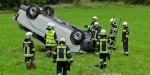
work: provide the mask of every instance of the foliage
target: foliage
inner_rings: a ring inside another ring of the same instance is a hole
[[[19,9],[20,5],[24,4],[25,5],[38,4],[36,5],[43,6],[48,4],[52,4],[67,3],[72,4],[73,3],[75,5],[81,5],[81,2],[85,0],[0,0],[0,8],[1,10],[6,9],[14,10],[14,7],[16,10],[17,6]],[[124,2],[126,4],[133,4],[136,5],[134,4],[138,5],[136,4],[141,5],[150,5],[150,0],[89,0],[92,2]]]
[[[82,0],[74,0],[74,5],[80,5],[81,1]]]

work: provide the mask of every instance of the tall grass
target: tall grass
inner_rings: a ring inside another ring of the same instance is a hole
[[[79,6],[67,5],[61,5],[53,6],[55,9],[55,15],[85,30],[84,25],[89,24],[91,23],[92,19],[93,16],[97,16],[102,28],[107,30],[107,34],[109,32],[110,26],[109,20],[115,15],[118,19],[122,18],[121,25],[123,21],[127,21],[129,26],[130,33],[129,40],[129,55],[128,57],[123,55],[121,36],[122,26],[120,25],[118,34],[117,39],[117,50],[113,51],[112,55],[111,60],[107,62],[108,64],[107,68],[102,71],[94,66],[95,64],[99,64],[99,57],[93,53],[79,54],[73,54],[74,62],[72,66],[71,67],[71,71],[68,72],[68,75],[103,75],[101,74],[108,75],[150,75],[149,68],[150,59],[149,56],[150,53],[149,48],[149,40],[150,36],[149,29],[149,23],[150,25],[149,16],[150,8],[148,7],[132,6],[122,5],[124,6],[119,5],[105,4],[99,4],[91,6],[87,6],[83,5]],[[0,14],[0,30],[1,34],[0,39],[1,39],[0,44],[0,75],[52,75],[56,75],[56,64],[52,63],[52,59],[51,58],[47,58],[45,57],[46,53],[45,52],[41,52],[41,49],[45,47],[43,46],[35,40],[33,39],[35,44],[36,52],[37,69],[35,70],[26,70],[25,67],[23,52],[22,43],[25,36],[25,35],[24,31],[19,29],[16,23],[14,22],[12,18],[15,14],[16,13],[7,13],[5,14]]]

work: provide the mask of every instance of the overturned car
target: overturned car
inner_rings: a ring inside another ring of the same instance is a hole
[[[79,52],[81,50],[87,51],[91,51],[92,50],[91,41],[90,39],[91,35],[74,25],[61,19],[54,15],[54,9],[49,5],[47,5],[43,8],[37,6],[37,5],[34,4],[29,6],[23,5],[21,5],[19,10],[13,18],[18,24],[20,28],[21,29],[27,32],[28,31],[34,32],[33,33],[33,37],[38,40],[41,44],[45,45],[44,35],[46,30],[47,24],[47,23],[51,23],[55,24],[55,28],[54,28],[56,32],[58,39],[62,38],[62,37],[66,39],[66,44],[69,45],[71,52]]]

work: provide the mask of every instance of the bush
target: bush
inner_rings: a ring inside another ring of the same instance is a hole
[[[14,11],[18,11],[19,9],[19,7],[15,6],[15,8],[14,6],[12,10]]]
[[[60,2],[65,3],[73,3],[75,1],[73,0],[60,0]]]
[[[150,5],[150,0],[146,0],[144,4],[146,5]]]
[[[82,0],[74,0],[74,5],[80,5],[81,1]]]
[[[2,8],[2,4],[0,2],[0,11]]]

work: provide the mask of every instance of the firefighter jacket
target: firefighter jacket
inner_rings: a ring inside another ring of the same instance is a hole
[[[109,53],[108,50],[108,42],[109,42],[107,38],[107,35],[100,35],[99,39],[97,41],[97,49],[98,49],[100,53],[105,53],[105,54]]]
[[[34,56],[35,50],[33,40],[32,42],[31,38],[25,38],[23,43],[24,53],[25,58],[26,57],[30,57]]]
[[[129,32],[128,28],[124,28],[124,30],[122,32],[122,40],[123,42],[127,42],[128,41],[129,33]]]
[[[117,33],[117,25],[118,24],[114,23],[110,25],[112,25],[111,32],[111,34],[116,35]]]
[[[92,21],[90,25],[89,24],[87,32],[92,32],[92,28],[94,27],[94,21]],[[99,22],[99,27],[101,27],[100,24]]]
[[[56,46],[57,44],[57,40],[58,42],[57,37],[55,30],[51,29],[47,29],[44,37],[45,37],[46,42],[46,46]]]
[[[108,37],[111,38],[112,38],[113,41],[113,37],[115,39],[117,32],[117,27],[116,23],[112,23],[114,24],[111,24],[111,27],[110,32]]]
[[[56,46],[55,51],[53,57],[53,61],[58,61],[56,62],[61,61],[67,61],[71,63],[73,62],[72,55],[71,55],[69,46],[64,44],[59,44],[61,45]]]
[[[100,25],[98,28],[94,28],[93,26],[92,31],[92,40],[97,41],[98,37],[99,32],[100,34],[101,29]]]

